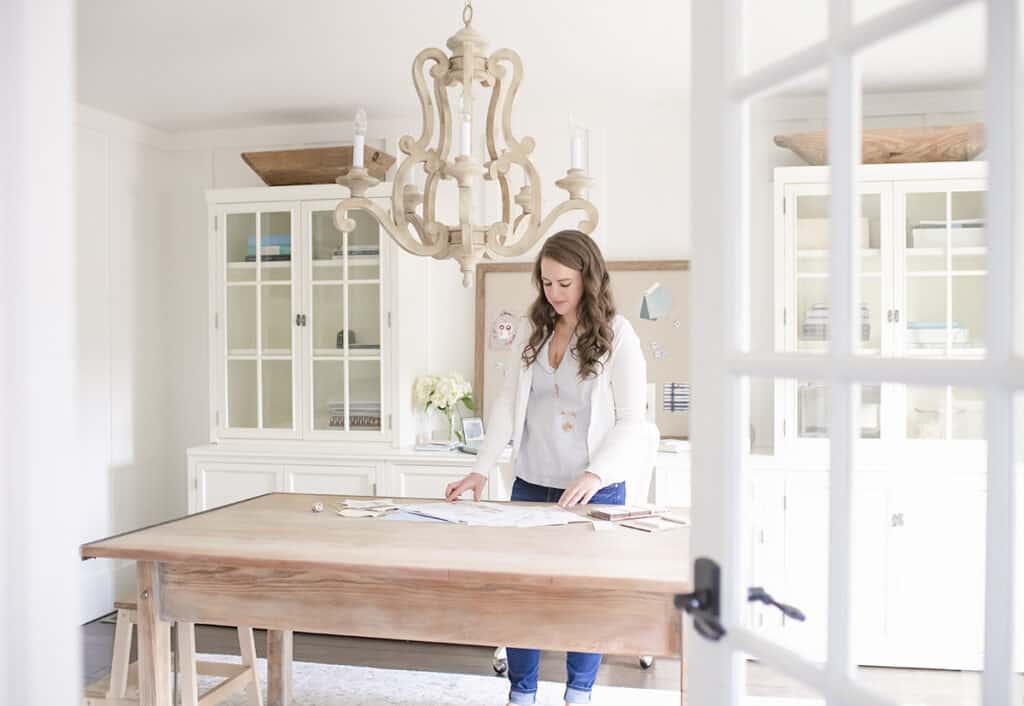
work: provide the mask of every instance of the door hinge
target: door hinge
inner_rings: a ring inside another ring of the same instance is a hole
[[[214,230],[217,231],[219,230],[219,216],[215,216],[214,221]]]
[[[787,424],[786,420],[782,420],[782,428],[783,436],[786,436],[787,432]]]
[[[387,417],[387,429],[390,431],[392,427],[392,414],[388,414]]]
[[[783,494],[782,500],[782,504],[783,510],[786,510],[788,506],[787,496]]]
[[[193,477],[193,483],[192,481],[193,490],[198,491],[198,479],[197,477]]]
[[[219,329],[219,313],[215,313],[214,316],[214,327],[215,329]]]
[[[391,328],[392,324],[392,316],[390,311],[386,313],[386,324],[388,328]]]
[[[782,202],[782,209],[784,215],[787,211],[787,206],[788,198],[784,198]]]
[[[763,545],[764,543],[764,531],[763,529],[759,531],[759,544]]]
[[[783,308],[782,313],[782,318],[783,324],[784,326],[788,324],[788,310],[787,308]]]
[[[216,426],[220,427],[220,413],[218,409],[216,412],[215,410],[215,422]]]

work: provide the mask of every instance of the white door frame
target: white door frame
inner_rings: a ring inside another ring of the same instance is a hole
[[[1024,165],[1020,151],[1021,53],[1020,0],[914,0],[860,24],[853,23],[852,0],[830,0],[829,38],[753,73],[743,73],[744,0],[696,0],[693,6],[692,162],[703,176],[692,181],[694,287],[702,295],[694,300],[693,397],[701,413],[690,420],[694,460],[692,557],[709,557],[721,566],[720,623],[727,632],[718,643],[704,640],[687,627],[689,694],[691,704],[737,706],[745,699],[745,653],[819,691],[830,704],[877,706],[895,701],[856,682],[851,652],[851,515],[857,385],[864,383],[967,385],[987,389],[988,475],[984,705],[1013,704],[1014,545],[1013,396],[1024,387],[1024,361],[1014,357],[1014,303],[1024,290],[1015,288],[1013,235],[1020,228],[1016,207],[1022,195],[1017,173]],[[872,44],[907,30],[970,1],[985,3],[987,10],[987,134],[990,178],[987,215],[990,236],[987,290],[987,356],[983,361],[875,359],[855,356],[856,250],[855,229],[861,114],[857,54]],[[748,377],[822,379],[831,386],[828,658],[824,664],[815,664],[743,628],[747,583],[744,575],[745,459],[743,449],[749,415]],[[749,100],[789,80],[819,68],[828,68],[832,211],[830,273],[833,331],[829,354],[751,353],[749,339]]]
[[[0,115],[0,301],[4,301],[0,339],[0,625],[0,704],[35,706],[81,702],[80,561],[79,485],[83,480],[79,463],[75,393],[77,386],[76,243],[74,225],[74,43],[74,9],[71,0],[5,0],[0,3],[0,82],[5,98]]]

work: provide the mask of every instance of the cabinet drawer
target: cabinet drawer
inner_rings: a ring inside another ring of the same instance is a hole
[[[198,511],[206,510],[278,490],[282,487],[280,466],[255,464],[242,464],[201,462],[196,464],[196,474],[197,506],[193,510]]]
[[[443,498],[446,486],[451,482],[463,478],[467,472],[466,468],[455,466],[437,466],[393,464],[390,468],[387,494],[398,497],[435,498]],[[488,488],[485,486],[483,499],[487,499]]]
[[[285,466],[286,487],[288,491],[301,493],[369,496],[375,494],[376,478],[376,465],[308,466]]]

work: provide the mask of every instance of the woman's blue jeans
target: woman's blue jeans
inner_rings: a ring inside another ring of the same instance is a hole
[[[540,656],[540,651],[535,649],[507,648],[507,655],[510,689],[509,702],[513,704],[534,704],[536,699]],[[567,672],[567,684],[564,698],[567,703],[589,704],[592,689],[602,658],[602,654],[592,653],[568,652],[566,660]],[[564,490],[535,485],[516,477],[512,490],[511,500],[518,501],[556,503]],[[620,482],[600,488],[589,503],[617,505],[625,504],[625,482]]]

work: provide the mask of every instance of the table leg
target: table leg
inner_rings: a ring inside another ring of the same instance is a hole
[[[268,691],[267,706],[289,706],[292,687],[293,636],[292,630],[267,630]]]
[[[139,668],[139,688],[140,706],[171,706],[170,641],[170,623],[161,620],[158,572],[157,563],[141,561],[137,563],[138,600],[137,605]]]

